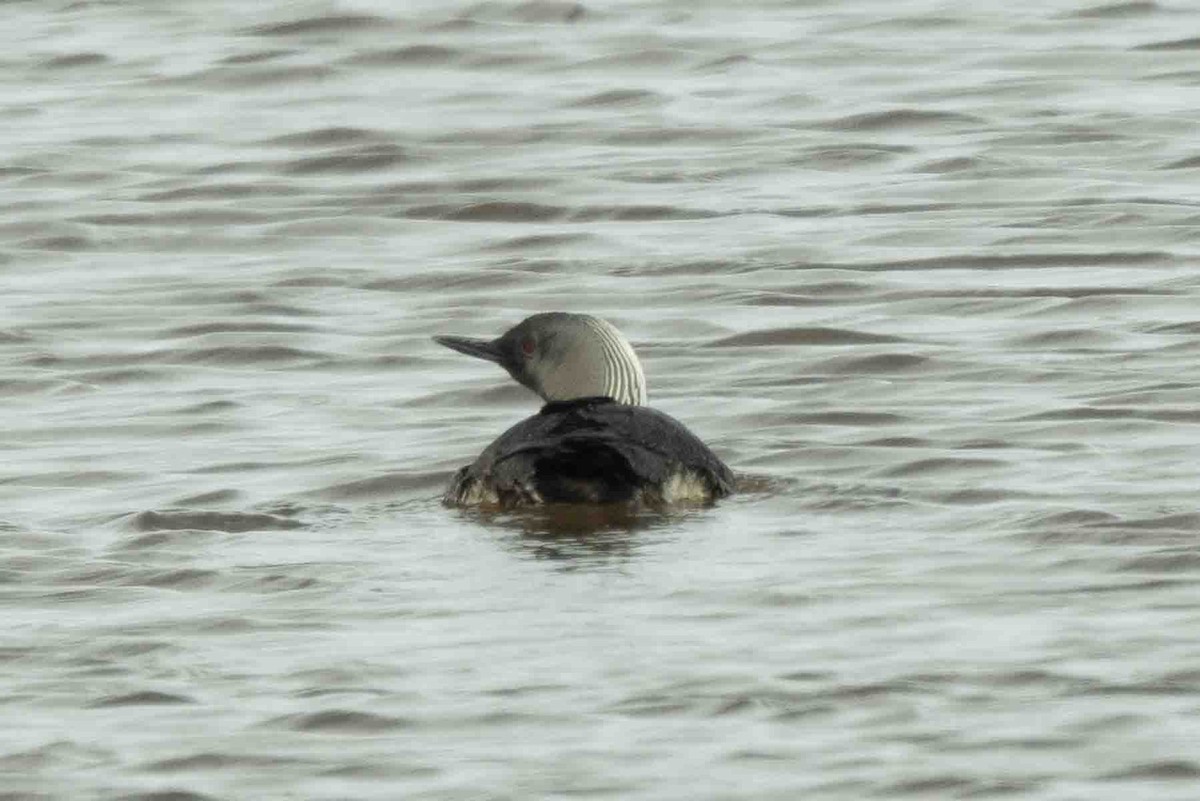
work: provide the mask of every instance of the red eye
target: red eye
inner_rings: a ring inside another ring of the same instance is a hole
[[[536,347],[534,340],[532,338],[526,337],[521,341],[521,350],[525,356],[532,356],[535,351]]]

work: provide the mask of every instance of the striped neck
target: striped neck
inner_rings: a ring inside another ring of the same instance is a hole
[[[600,396],[610,397],[620,403],[632,405],[644,405],[647,400],[644,375],[639,361],[631,345],[619,331],[607,321],[588,315],[571,315],[578,324],[557,332],[552,358],[538,370],[538,388],[543,398],[549,402]]]
[[[647,401],[644,375],[638,358],[631,345],[617,329],[606,321],[593,317],[586,317],[585,322],[597,335],[602,344],[605,366],[605,390],[602,394],[612,397],[619,402],[631,405],[644,405]]]

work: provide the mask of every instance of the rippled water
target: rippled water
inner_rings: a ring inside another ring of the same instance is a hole
[[[1188,3],[621,2],[245,4],[112,2],[6,3],[0,81],[0,798],[151,799],[897,798],[1194,799],[1200,775],[1200,512],[1196,499],[1200,435],[1200,9]],[[496,368],[435,346],[433,333],[493,336],[529,313],[558,308],[611,318],[640,350],[654,405],[687,422],[741,475],[742,493],[714,507],[668,514],[486,515],[443,508],[437,499],[451,472],[538,404]]]

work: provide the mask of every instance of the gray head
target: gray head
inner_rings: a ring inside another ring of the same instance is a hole
[[[548,402],[607,395],[622,403],[640,405],[646,402],[645,380],[640,364],[630,344],[616,328],[604,320],[588,315],[559,312],[535,314],[492,341],[453,336],[435,336],[434,341],[464,354],[495,362],[505,368],[515,380],[535,392]]]

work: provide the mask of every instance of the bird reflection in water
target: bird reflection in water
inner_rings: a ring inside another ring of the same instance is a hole
[[[660,541],[676,527],[701,513],[705,507],[660,509],[639,508],[624,504],[548,504],[542,506],[513,509],[490,507],[463,508],[458,512],[461,517],[489,528],[505,530],[518,535],[505,540],[506,546],[524,556],[565,562],[571,568],[600,564],[610,565],[634,559],[648,546]]]

